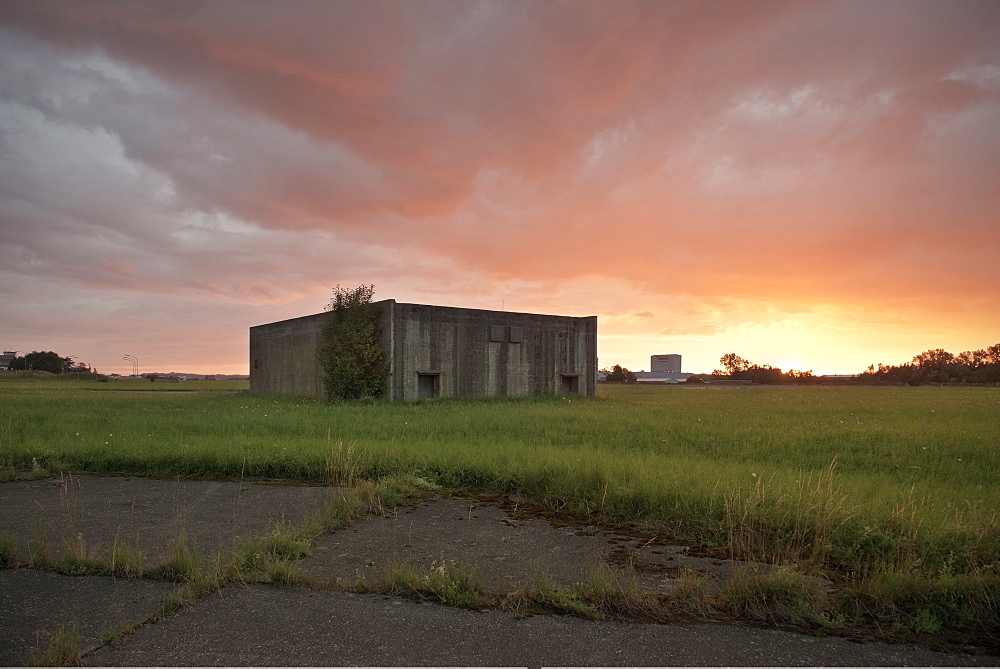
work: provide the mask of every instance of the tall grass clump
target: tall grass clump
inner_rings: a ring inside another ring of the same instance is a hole
[[[736,571],[732,579],[725,585],[723,592],[726,608],[744,619],[783,624],[822,623],[826,621],[829,602],[825,584],[818,579],[785,567],[766,569],[755,567],[744,567]]]
[[[763,476],[754,477],[754,484],[747,486],[737,486],[722,495],[726,542],[733,558],[774,563],[796,562],[820,570],[828,565],[834,546],[834,536],[839,529],[851,521],[855,507],[848,507],[848,495],[842,494],[837,484],[836,463],[835,457],[828,468],[818,473],[811,472],[802,474],[789,489],[776,486],[773,474],[767,482]]]
[[[311,554],[310,547],[310,539],[279,522],[269,534],[240,542],[234,547],[227,572],[230,578],[244,582],[292,582],[295,578],[294,570],[289,562]]]
[[[19,560],[18,556],[16,538],[8,532],[0,533],[0,567],[11,567],[16,565]]]
[[[146,567],[147,554],[135,544],[116,538],[112,546],[109,567],[110,573],[121,578],[136,579],[142,577]]]
[[[987,571],[969,574],[956,574],[943,573],[930,577],[899,567],[884,569],[869,578],[851,583],[840,595],[840,608],[853,620],[864,623],[874,623],[886,628],[898,631],[935,634],[947,630],[960,630],[979,633],[996,638],[1000,632],[1000,574]]]
[[[560,587],[546,574],[540,571],[536,571],[527,588],[527,596],[534,603],[552,612],[570,614],[593,620],[602,620],[606,617],[595,605],[587,601],[582,592],[576,589],[568,590]]]
[[[50,634],[44,647],[31,652],[28,658],[27,665],[44,667],[59,666],[79,666],[81,662],[81,634],[75,624],[68,628],[60,625],[55,633]]]
[[[477,569],[457,563],[453,560],[444,559],[434,562],[423,574],[411,560],[404,560],[391,563],[386,567],[382,577],[382,587],[390,592],[428,600],[448,606],[465,607],[479,607],[487,605],[490,601],[483,577]]]
[[[55,564],[55,571],[66,575],[77,576],[102,574],[107,571],[106,565],[100,559],[88,556],[82,535],[78,533],[63,541],[62,550],[58,560]]]

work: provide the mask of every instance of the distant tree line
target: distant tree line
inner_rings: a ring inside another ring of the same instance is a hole
[[[918,385],[940,383],[1000,383],[1000,342],[985,349],[974,351],[965,351],[955,355],[943,349],[928,350],[914,357],[911,362],[893,366],[881,364],[871,365],[858,376],[862,383]]]
[[[892,385],[952,384],[959,383],[982,384],[1000,384],[1000,343],[981,350],[962,352],[956,355],[942,349],[932,349],[915,356],[911,362],[893,366],[880,363],[871,365],[865,371],[846,379],[817,376],[811,371],[790,370],[786,372],[779,368],[754,363],[734,353],[727,353],[720,358],[721,369],[714,370],[711,375],[693,375],[687,379],[688,384],[721,379],[745,381],[757,384],[800,384],[841,383]],[[599,370],[606,375],[604,382],[615,383],[635,383],[636,374],[616,364],[611,370]]]
[[[72,374],[76,377],[95,378],[100,377],[96,369],[92,369],[87,363],[74,361],[71,357],[64,357],[53,351],[34,351],[23,356],[15,356],[9,364],[8,369],[12,371],[43,372],[59,375]]]
[[[607,383],[635,383],[637,379],[635,373],[619,365],[614,365],[611,370],[605,369],[598,370],[605,375],[602,382]]]
[[[871,365],[863,372],[854,376],[850,381],[858,384],[918,385],[940,383],[1000,383],[1000,343],[982,350],[961,352],[957,356],[943,349],[932,349],[919,354],[909,363],[893,366],[880,363]],[[826,378],[814,375],[812,371],[791,370],[784,372],[779,368],[753,363],[733,353],[728,353],[719,358],[724,370],[715,370],[712,376],[724,376],[736,380],[748,380],[754,383],[769,384],[781,383],[808,384],[830,382]]]
[[[724,370],[714,370],[710,378],[726,376],[733,380],[741,380],[759,384],[772,384],[783,383],[806,384],[819,383],[821,378],[813,374],[812,370],[805,371],[791,370],[784,372],[780,369],[766,364],[762,365],[757,364],[743,358],[734,353],[728,353],[719,358]]]

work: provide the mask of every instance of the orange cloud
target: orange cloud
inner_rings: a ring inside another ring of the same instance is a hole
[[[540,4],[403,2],[251,4],[79,3],[14,1],[0,5],[0,136],[5,157],[0,283],[8,311],[35,295],[31,282],[73,287],[76,301],[88,295],[149,296],[183,311],[203,301],[239,311],[239,328],[315,301],[318,309],[331,285],[376,282],[383,297],[467,305],[599,314],[609,351],[641,360],[655,349],[693,347],[702,366],[745,341],[770,355],[766,342],[815,338],[854,366],[882,335],[904,346],[954,347],[997,330],[1000,241],[996,233],[1000,105],[1000,11],[995,5],[912,2],[903,15],[892,5],[846,2]],[[32,338],[31,319],[12,317],[12,337]],[[230,316],[204,328],[234,328]]]

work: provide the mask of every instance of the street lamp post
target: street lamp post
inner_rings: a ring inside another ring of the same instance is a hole
[[[133,376],[138,377],[139,373],[139,362],[137,357],[126,353],[123,357],[124,360],[129,360],[132,364],[133,372]]]

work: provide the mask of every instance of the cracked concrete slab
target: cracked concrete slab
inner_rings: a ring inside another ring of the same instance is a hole
[[[931,666],[996,664],[998,657],[945,654],[902,644],[856,643],[844,639],[812,637],[795,633],[731,625],[672,625],[588,621],[567,616],[535,616],[523,619],[502,611],[476,611],[419,603],[394,597],[266,586],[234,586],[207,597],[177,615],[137,631],[119,648],[102,648],[83,660],[88,665],[305,666],[852,666]]]
[[[903,665],[996,664],[996,657],[943,654],[909,646],[856,643],[746,627],[717,625],[687,628],[668,625],[586,621],[560,616],[537,616],[522,620],[501,611],[478,612],[410,602],[396,598],[303,588],[230,585],[160,622],[142,626],[118,647],[101,646],[83,658],[87,664],[175,665],[464,664]],[[371,581],[393,560],[408,559],[426,568],[443,558],[478,567],[490,584],[501,589],[523,588],[540,569],[561,585],[571,587],[595,563],[617,568],[632,563],[640,592],[667,592],[680,569],[691,569],[724,581],[738,563],[652,537],[518,513],[506,499],[465,499],[441,496],[382,515],[362,518],[353,526],[317,538],[312,556],[298,563],[303,573],[318,581],[354,581],[360,571]],[[109,550],[114,538],[135,532],[153,562],[164,557],[181,526],[207,550],[224,549],[237,537],[265,533],[281,520],[294,524],[342,490],[318,487],[87,476],[0,484],[0,532],[12,533],[23,551],[39,526],[53,537],[82,533],[89,550]],[[0,570],[0,640],[3,664],[19,662],[57,626],[76,623],[84,635],[84,653],[95,647],[104,629],[150,615],[173,584],[151,581],[122,581],[107,577],[67,577],[40,570]]]
[[[29,562],[34,552],[33,539],[42,534],[52,558],[57,559],[65,541],[81,541],[88,557],[108,556],[116,540],[135,545],[147,553],[147,565],[159,564],[170,556],[176,537],[184,530],[190,542],[208,554],[230,545],[238,539],[270,531],[277,523],[300,524],[311,511],[321,508],[333,495],[342,494],[342,489],[317,486],[264,484],[217,481],[64,475],[31,481],[13,481],[0,484],[0,532],[15,536],[19,559]]]
[[[46,647],[49,636],[63,626],[68,631],[74,628],[81,636],[80,652],[88,652],[100,646],[103,631],[146,619],[161,606],[163,595],[175,587],[172,583],[144,580],[125,580],[108,577],[76,577],[29,569],[0,569],[0,666],[14,666],[27,663],[32,652]]]
[[[527,586],[538,570],[560,585],[568,588],[587,579],[590,569],[603,564],[624,579],[632,572],[639,592],[668,593],[682,569],[713,576],[718,582],[730,577],[739,563],[728,560],[690,555],[687,547],[665,544],[649,538],[631,536],[591,525],[575,525],[521,517],[502,508],[477,500],[434,498],[378,516],[368,516],[352,526],[321,537],[314,543],[312,555],[296,564],[302,574],[315,581],[352,584],[362,576],[367,583],[377,582],[391,564],[407,560],[426,570],[446,559],[478,570],[490,587],[512,590]]]

